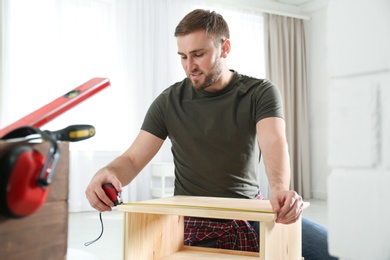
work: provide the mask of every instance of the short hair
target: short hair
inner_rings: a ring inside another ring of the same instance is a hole
[[[207,34],[214,38],[216,43],[226,39],[230,38],[229,28],[227,23],[222,16],[214,11],[205,10],[201,9],[195,9],[189,13],[180,21],[175,30],[174,36],[184,36],[196,31],[200,30],[204,30]]]

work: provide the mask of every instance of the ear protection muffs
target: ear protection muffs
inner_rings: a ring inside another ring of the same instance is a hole
[[[30,141],[40,139],[50,144],[49,150],[46,156],[25,142],[12,148],[4,154],[3,158],[0,158],[0,213],[6,217],[15,218],[25,217],[32,214],[42,207],[49,191],[49,187],[59,156],[59,150],[56,140],[51,136],[36,128],[30,127],[21,127],[10,132],[0,139],[11,142],[22,141]]]

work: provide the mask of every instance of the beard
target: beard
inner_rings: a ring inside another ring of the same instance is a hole
[[[222,74],[222,68],[221,59],[219,58],[218,57],[212,70],[208,73],[204,73],[205,77],[206,78],[202,81],[203,80],[194,80],[190,78],[193,88],[197,89],[198,90],[204,90],[214,84]],[[192,72],[194,73],[198,72],[196,71]]]

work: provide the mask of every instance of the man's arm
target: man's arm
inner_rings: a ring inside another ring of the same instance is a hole
[[[155,155],[161,147],[164,141],[161,139],[145,131],[141,130],[132,144],[123,154],[116,158],[106,166],[99,170],[92,179],[85,192],[87,198],[92,207],[100,211],[110,211],[112,206],[114,206],[111,200],[106,195],[101,186],[105,183],[112,183],[117,190],[121,192],[122,190],[122,185],[125,186],[129,184]]]
[[[299,217],[302,212],[303,203],[301,197],[294,191],[290,190],[290,166],[288,148],[285,130],[285,123],[282,118],[270,117],[259,121],[256,126],[258,143],[262,154],[266,172],[271,190],[271,194],[270,201],[274,211],[279,213],[276,222],[286,224],[294,223]]]

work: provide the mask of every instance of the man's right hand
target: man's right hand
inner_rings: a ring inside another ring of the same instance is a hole
[[[102,187],[103,184],[110,183],[113,185],[118,192],[122,192],[122,186],[120,182],[115,175],[111,174],[109,170],[105,167],[98,171],[92,179],[86,189],[85,193],[88,200],[91,206],[100,212],[111,211],[114,204],[106,194]]]

